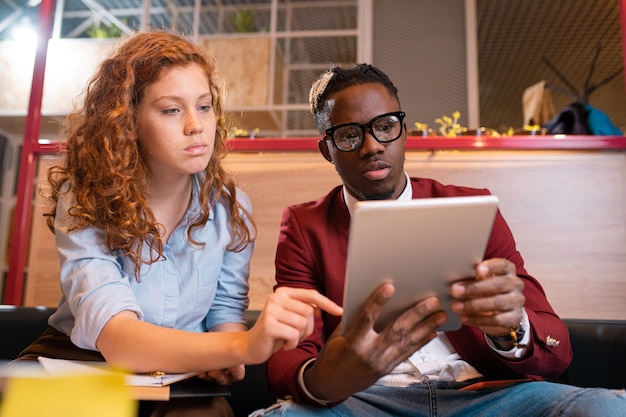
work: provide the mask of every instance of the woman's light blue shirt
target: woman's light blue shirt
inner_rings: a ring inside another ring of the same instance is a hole
[[[188,241],[187,234],[188,225],[201,211],[198,203],[199,185],[198,178],[194,176],[191,204],[180,224],[164,245],[162,258],[151,265],[142,265],[139,281],[135,279],[133,265],[130,260],[107,248],[103,230],[92,227],[69,231],[70,221],[66,215],[74,200],[72,192],[59,194],[55,224],[56,244],[61,264],[60,276],[62,295],[58,309],[50,318],[49,324],[70,336],[73,343],[82,348],[96,350],[96,341],[102,328],[112,316],[124,310],[135,311],[141,320],[161,326],[202,333],[222,323],[245,323],[244,312],[248,305],[248,281],[250,260],[253,252],[253,244],[249,244],[243,251],[235,252],[227,249],[232,237],[228,204],[223,198],[212,209],[207,224],[193,232],[194,241],[206,243],[200,247]],[[251,213],[251,203],[242,190],[237,190],[238,201]]]

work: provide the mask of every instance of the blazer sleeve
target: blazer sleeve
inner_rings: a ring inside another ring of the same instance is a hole
[[[287,286],[314,289],[324,293],[313,269],[316,264],[312,257],[316,254],[311,247],[312,242],[305,240],[297,217],[292,207],[288,207],[284,210],[281,224],[276,256],[276,276],[277,286]],[[300,402],[307,401],[306,396],[301,393],[297,382],[297,376],[300,368],[308,359],[316,357],[323,344],[323,335],[324,323],[321,317],[315,319],[314,331],[311,336],[299,344],[297,348],[286,351],[281,349],[273,355],[267,362],[268,372],[268,384],[271,392],[279,398],[290,395]]]

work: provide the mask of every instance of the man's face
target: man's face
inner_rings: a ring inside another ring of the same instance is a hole
[[[359,200],[390,199],[396,199],[402,192],[406,183],[403,166],[405,157],[406,126],[403,126],[402,134],[399,139],[389,143],[380,143],[372,135],[370,131],[366,129],[362,147],[354,151],[346,152],[338,150],[330,139],[323,140],[320,144],[320,150],[326,159],[333,163],[349,193]],[[331,110],[329,119],[330,127],[348,123],[366,124],[379,115],[400,110],[399,103],[387,90],[382,84],[373,83],[349,87],[334,94],[329,98]]]

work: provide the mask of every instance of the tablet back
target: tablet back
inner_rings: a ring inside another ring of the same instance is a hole
[[[343,304],[342,332],[351,327],[358,318],[359,312],[373,291],[384,281],[390,281],[396,286],[395,294],[382,311],[374,329],[379,331],[416,302],[430,295],[438,295],[450,318],[439,330],[456,330],[461,325],[457,315],[449,311],[449,287],[452,282],[474,276],[474,266],[482,260],[490,234],[497,209],[498,200],[495,195],[479,196],[431,198],[406,201],[387,200],[359,202],[352,213]]]

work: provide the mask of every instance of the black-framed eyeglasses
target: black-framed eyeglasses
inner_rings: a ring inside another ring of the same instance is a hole
[[[331,139],[339,151],[349,152],[359,149],[363,145],[366,129],[370,131],[373,137],[380,143],[389,143],[395,141],[401,136],[403,129],[403,120],[406,114],[402,111],[397,111],[380,115],[374,118],[365,124],[353,123],[348,123],[334,126],[327,129],[325,139]]]

